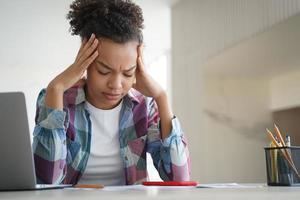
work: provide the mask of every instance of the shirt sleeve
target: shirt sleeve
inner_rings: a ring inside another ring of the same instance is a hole
[[[64,111],[48,108],[45,104],[45,97],[46,91],[44,88],[39,94],[37,101],[36,107],[35,126],[33,134],[33,145],[32,145],[34,156],[36,175],[38,183],[53,184],[60,184],[63,180],[65,175],[66,163],[66,156],[67,152],[66,143],[66,132],[68,125],[68,116],[66,111]]]
[[[161,138],[160,120],[157,105],[154,99],[149,99],[147,105],[148,103],[148,125],[147,150],[151,155],[155,166],[158,171],[161,178],[165,181],[171,180],[174,181],[186,181],[190,180],[190,161],[187,141],[181,128],[178,118],[174,116],[172,120],[172,128],[170,133],[168,137],[163,140]]]

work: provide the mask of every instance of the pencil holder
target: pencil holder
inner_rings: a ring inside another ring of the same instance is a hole
[[[270,186],[300,186],[300,147],[265,147],[266,166],[267,178],[267,184]]]

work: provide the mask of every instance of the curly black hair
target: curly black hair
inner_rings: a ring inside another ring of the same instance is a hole
[[[143,22],[144,22],[142,10],[139,6],[135,4],[130,0],[75,0],[70,6],[70,10],[67,15],[67,19],[70,20],[70,31],[72,35],[80,35],[82,39],[89,38],[93,32],[97,37],[104,37],[112,40],[118,43],[125,43],[131,41],[137,41],[142,44],[143,38],[142,30],[144,27]]]

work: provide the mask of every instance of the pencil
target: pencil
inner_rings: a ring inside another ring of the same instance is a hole
[[[284,148],[286,146],[281,134],[278,127],[277,127],[275,123],[274,122],[275,131],[277,132],[275,132],[280,141],[280,142]]]
[[[275,132],[281,143],[283,147],[287,147],[283,139],[282,134],[281,134],[279,129],[274,122],[275,131],[277,132]],[[287,149],[284,149],[284,150],[288,156],[288,157],[294,166],[295,166],[290,153]]]
[[[292,159],[290,154],[288,153],[286,149],[280,149],[283,156],[286,160],[292,169],[300,179],[300,176],[297,169],[296,168],[294,163]],[[277,141],[274,137],[272,133],[272,132],[267,129],[266,128],[269,137],[271,140],[276,146],[277,147],[285,147],[283,146],[277,142]],[[279,135],[278,137],[280,137]],[[279,133],[280,135],[280,132]],[[283,144],[284,146],[284,143]]]
[[[277,155],[278,150],[276,149],[272,150],[274,151],[270,151],[270,155],[271,167],[271,175],[272,173],[271,177],[273,182],[278,182],[279,178],[278,180],[278,174],[277,161],[277,157],[278,153]],[[273,141],[272,143],[271,141],[270,146],[271,147],[276,147]]]

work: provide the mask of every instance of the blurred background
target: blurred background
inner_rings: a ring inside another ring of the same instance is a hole
[[[292,145],[300,145],[300,0],[134,0],[143,9],[145,21],[145,62],[150,73],[168,92],[174,112],[181,122],[189,143],[192,165],[192,179],[202,183],[221,182],[266,182],[264,152],[263,147],[269,145],[264,128],[272,128],[275,121],[283,133],[291,135]],[[72,0],[0,0],[0,73],[0,92],[9,91],[23,91],[26,96],[30,129],[31,133],[34,127],[35,103],[38,93],[58,74],[73,63],[80,45],[79,37],[70,35],[66,15]],[[151,179],[158,179],[153,167],[149,166]]]

